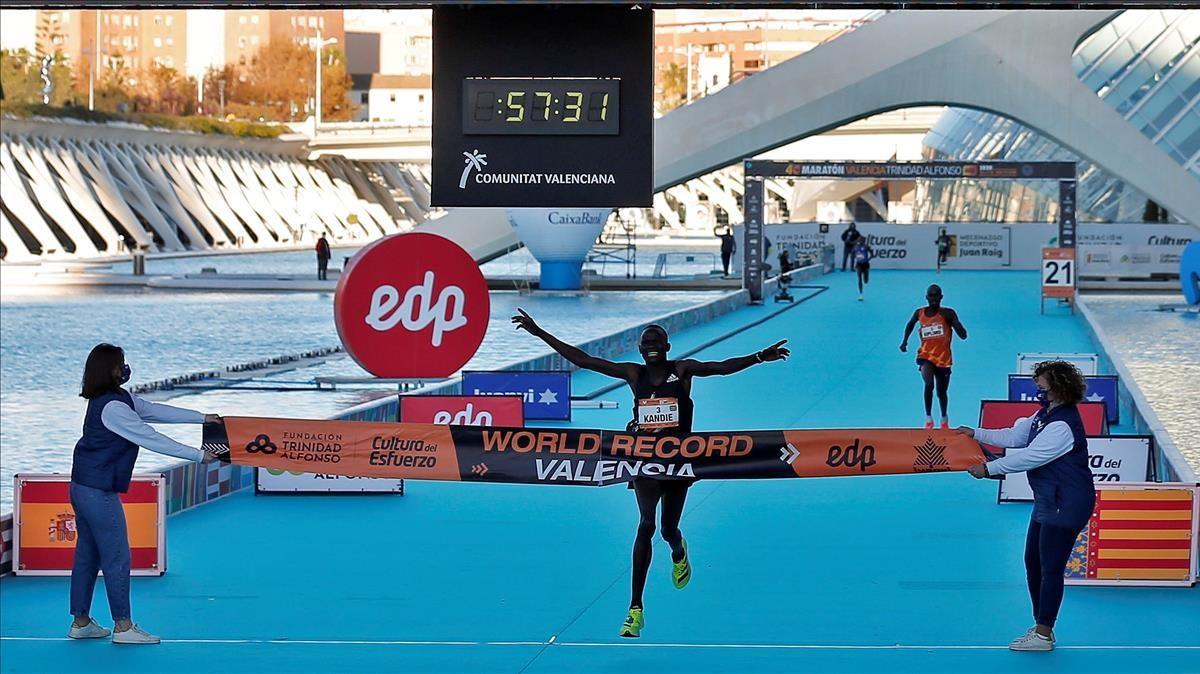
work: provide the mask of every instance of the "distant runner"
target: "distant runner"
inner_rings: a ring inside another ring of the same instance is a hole
[[[948,389],[953,361],[951,351],[952,331],[965,341],[967,332],[953,309],[941,307],[942,293],[941,287],[935,284],[928,287],[926,296],[928,305],[915,311],[906,326],[903,338],[899,348],[901,352],[906,352],[909,338],[915,326],[920,323],[919,337],[921,341],[916,360],[924,381],[924,403],[926,415],[925,428],[933,428],[932,409],[932,398],[935,385],[942,414],[941,429],[948,429]]]
[[[938,255],[937,262],[937,271],[939,274],[941,269],[946,263],[950,250],[951,240],[945,228],[942,228],[936,241]]]
[[[857,277],[859,293],[858,301],[864,301],[864,285],[869,283],[870,261],[874,256],[874,252],[867,241],[866,237],[860,237],[853,246],[851,253]]]

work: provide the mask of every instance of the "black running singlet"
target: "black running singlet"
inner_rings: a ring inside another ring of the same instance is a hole
[[[665,368],[666,374],[665,380],[656,384],[651,381],[648,366],[639,365],[637,378],[631,385],[634,397],[633,406],[633,418],[626,429],[642,433],[665,434],[688,434],[692,431],[693,403],[690,393],[690,382],[678,376],[676,362],[668,361]]]

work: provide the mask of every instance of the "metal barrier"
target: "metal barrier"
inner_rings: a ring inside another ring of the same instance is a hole
[[[707,252],[666,252],[658,254],[652,278],[666,278],[668,264],[673,261],[677,264],[692,262],[708,259],[710,266],[710,274],[721,269],[717,253]]]

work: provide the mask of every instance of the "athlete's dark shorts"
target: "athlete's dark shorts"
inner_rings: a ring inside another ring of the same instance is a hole
[[[699,478],[646,478],[637,478],[627,484],[627,489],[631,490],[635,490],[635,484],[640,487],[647,488],[656,489],[660,497],[668,493],[685,490],[697,482]]]
[[[659,492],[659,496],[674,489],[685,489],[696,483],[699,478],[681,478],[669,477],[657,478],[641,477],[627,483],[627,489],[634,490],[634,483],[652,485],[657,485]],[[627,423],[626,432],[633,433],[637,433],[637,425],[636,421],[632,420]]]
[[[864,282],[869,282],[870,263],[860,263],[856,264],[856,268],[857,272],[861,274],[863,278]]]
[[[926,363],[927,364],[934,368],[935,374],[943,376],[949,376],[952,372],[952,368],[948,367],[940,367],[934,364],[930,360],[919,358],[915,360],[920,370]]]

